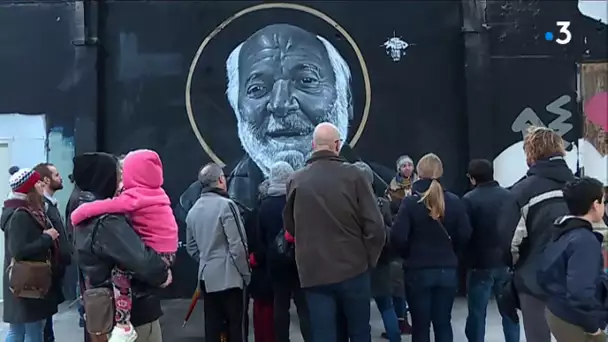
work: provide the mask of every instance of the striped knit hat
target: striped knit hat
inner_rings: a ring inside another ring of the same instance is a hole
[[[26,168],[22,168],[10,176],[9,180],[9,184],[13,192],[18,193],[26,194],[32,190],[37,182],[41,179],[40,174],[34,170]]]

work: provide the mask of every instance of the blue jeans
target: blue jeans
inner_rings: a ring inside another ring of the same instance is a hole
[[[483,342],[485,339],[485,332],[487,309],[488,303],[492,294],[496,297],[499,293],[510,276],[507,268],[494,268],[490,269],[474,269],[467,272],[467,287],[468,315],[466,323],[465,332],[469,342]],[[514,322],[509,317],[502,315],[502,322],[503,330],[506,342],[518,342],[520,339],[520,329],[519,324]]]
[[[43,342],[43,332],[45,323],[45,319],[40,321],[20,324],[10,324],[9,329],[5,338],[5,342]]]
[[[379,296],[374,298],[377,306],[382,318],[383,323],[389,342],[401,342],[401,332],[399,328],[399,324],[398,317],[395,310],[393,306],[393,297],[389,296]]]
[[[453,342],[453,333],[451,323],[451,314],[454,301],[458,287],[457,268],[435,268],[433,269],[410,269],[405,271],[405,285],[410,314],[412,319],[412,342],[430,342],[430,327],[432,322],[435,340],[435,342]]]
[[[338,336],[337,318],[340,311],[345,319],[350,342],[371,342],[370,313],[370,301],[371,293],[369,272],[366,272],[350,279],[338,283],[304,288],[309,308],[313,341],[333,342],[337,340]]]

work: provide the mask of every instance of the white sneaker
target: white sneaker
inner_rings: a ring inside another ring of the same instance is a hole
[[[116,325],[113,329],[110,335],[108,342],[135,342],[138,336],[133,326],[129,322],[129,327],[127,328]]]

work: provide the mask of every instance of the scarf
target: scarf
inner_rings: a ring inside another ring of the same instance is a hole
[[[286,184],[284,183],[271,183],[268,188],[267,193],[268,196],[273,196],[273,197],[285,195],[286,193]]]
[[[46,214],[42,208],[37,208],[30,206],[26,199],[24,195],[14,193],[12,197],[4,201],[4,208],[8,208],[16,210],[23,210],[29,213],[34,219],[38,224],[41,231],[51,228],[53,227],[49,220]],[[53,240],[53,244],[51,250],[52,254],[51,261],[54,262],[59,262],[59,250],[58,239],[55,240]]]
[[[395,177],[396,182],[399,186],[399,187],[407,190],[411,189],[414,178],[414,174],[410,175],[410,177],[404,177],[401,173],[397,173]]]

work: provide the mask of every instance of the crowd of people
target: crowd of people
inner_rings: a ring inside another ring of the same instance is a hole
[[[383,196],[376,196],[375,172],[364,162],[349,163],[339,156],[343,138],[333,124],[320,123],[313,132],[313,153],[304,168],[295,171],[286,161],[273,164],[268,178],[259,186],[258,204],[250,211],[228,196],[226,177],[221,167],[213,162],[202,167],[197,177],[203,191],[186,216],[186,251],[198,264],[198,284],[203,300],[206,342],[245,342],[249,333],[248,309],[252,298],[255,342],[288,342],[290,338],[290,305],[294,302],[303,341],[371,342],[370,314],[372,300],[380,313],[388,342],[398,342],[407,333],[413,342],[431,341],[431,325],[435,342],[453,342],[452,309],[459,287],[459,267],[465,267],[468,315],[464,329],[469,342],[484,342],[488,302],[496,296],[506,342],[520,341],[520,315],[527,342],[550,342],[552,336],[559,342],[606,341],[604,330],[608,321],[608,279],[605,275],[602,254],[603,235],[593,229],[606,218],[604,185],[592,178],[575,176],[564,161],[565,147],[560,135],[548,128],[532,127],[523,141],[529,170],[526,176],[507,190],[494,181],[492,163],[484,159],[471,160],[466,173],[473,189],[461,198],[442,186],[443,164],[438,156],[430,152],[415,163],[408,155],[397,158],[396,173]],[[163,167],[157,152],[140,149],[120,157],[104,153],[86,153],[75,157],[71,180],[75,184],[63,221],[54,194],[64,186],[54,165],[45,162],[31,169],[11,167],[10,193],[3,206],[0,222],[5,238],[3,321],[11,324],[5,342],[54,342],[52,319],[64,299],[61,284],[67,266],[74,261],[78,267],[84,341],[162,342],[160,319],[162,312],[157,289],[170,286],[178,241],[178,226],[163,188]]]
[[[470,342],[484,342],[487,309],[491,296],[498,297],[505,341],[520,341],[519,310],[522,317],[527,341],[550,342],[552,334],[559,342],[593,341],[605,339],[603,330],[608,319],[601,248],[602,236],[596,237],[591,227],[605,218],[603,185],[595,179],[575,177],[566,164],[564,143],[559,134],[547,128],[533,127],[525,138],[524,147],[530,168],[526,176],[509,189],[502,188],[494,179],[492,162],[482,159],[471,160],[467,175],[473,189],[461,198],[441,186],[443,166],[439,157],[430,152],[416,163],[407,155],[397,159],[397,175],[390,182],[385,196],[377,197],[374,191],[374,172],[364,162],[348,163],[339,156],[342,138],[334,125],[322,123],[314,131],[312,155],[304,169],[294,171],[287,163],[278,162],[271,167],[269,178],[259,188],[260,197],[257,209],[243,216],[226,192],[226,179],[219,165],[211,163],[200,169],[199,180],[203,187],[202,195],[187,215],[188,253],[199,262],[199,278],[205,304],[206,337],[211,341],[244,341],[247,334],[247,288],[253,298],[253,329],[256,342],[289,341],[289,308],[291,300],[295,303],[304,341],[371,341],[370,304],[372,298],[380,312],[386,332],[382,336],[392,342],[401,340],[401,334],[410,334],[413,342],[429,342],[431,325],[436,342],[453,342],[451,314],[459,284],[458,266],[466,267],[468,312],[465,333]]]

